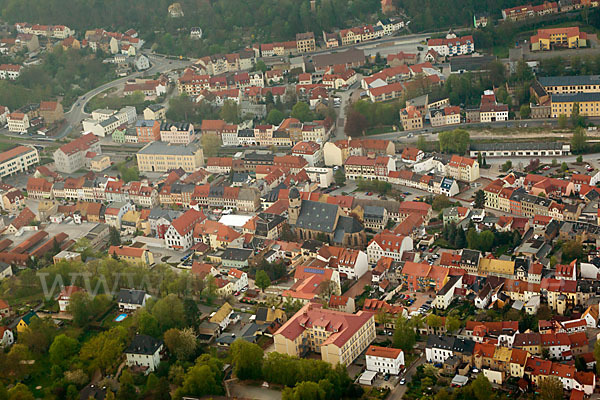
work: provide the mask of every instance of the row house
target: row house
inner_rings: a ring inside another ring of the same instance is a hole
[[[476,160],[456,155],[453,155],[449,162],[446,166],[446,175],[458,180],[462,181],[471,182],[476,181],[479,177],[479,164]]]
[[[199,207],[212,207],[230,209],[237,209],[244,212],[255,212],[260,206],[260,194],[257,189],[253,188],[227,187],[206,184],[202,185],[196,186],[192,195],[192,201],[196,202]]]
[[[471,35],[460,37],[455,36],[452,38],[429,39],[427,43],[429,49],[432,49],[438,53],[441,57],[450,56],[457,56],[470,54],[475,51],[475,46],[473,38]]]
[[[387,230],[377,233],[369,243],[367,247],[367,255],[369,264],[376,265],[381,257],[387,257],[398,262],[402,261],[403,254],[413,250],[413,239],[409,236],[397,235]]]
[[[448,106],[442,109],[429,109],[430,118],[430,122],[433,127],[445,126],[452,125],[460,124],[461,120],[460,107],[456,106]]]
[[[160,125],[160,135],[161,141],[173,144],[181,144],[185,145],[189,144],[195,140],[194,125],[186,122],[176,123],[162,122]]]
[[[453,178],[436,175],[425,175],[412,172],[408,170],[401,170],[399,171],[391,171],[388,175],[388,182],[392,184],[412,187],[432,193],[437,194],[443,194],[449,197],[453,197],[459,193],[459,186],[456,180]]]
[[[7,80],[16,80],[20,75],[20,73],[23,67],[21,65],[11,64],[1,64],[0,67],[0,79]]]
[[[502,10],[502,14],[503,20],[517,21],[521,21],[529,18],[551,14],[559,13],[558,3],[545,1],[544,3],[536,6],[530,5],[532,4],[523,5],[505,9]]]
[[[189,209],[184,213],[173,221],[165,233],[164,237],[165,239],[165,245],[169,248],[177,250],[187,250],[194,244],[193,233],[196,225],[206,219],[206,216],[200,211],[193,209]]]
[[[389,172],[397,170],[395,162],[391,157],[381,156],[375,158],[371,158],[364,156],[350,156],[345,161],[344,166],[346,177],[351,180],[356,180],[360,179],[373,180],[377,179],[387,181]]]
[[[213,250],[223,250],[228,248],[234,244],[240,241],[242,234],[227,226],[216,221],[206,219],[201,222],[196,224],[193,231],[194,243],[203,243],[209,246]]]

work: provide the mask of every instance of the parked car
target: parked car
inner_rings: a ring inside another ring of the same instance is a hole
[[[406,379],[404,378],[402,378],[399,383],[401,385],[405,385],[406,383]]]

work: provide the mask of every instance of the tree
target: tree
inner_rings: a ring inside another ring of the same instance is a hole
[[[411,352],[416,342],[416,335],[414,329],[404,317],[400,316],[396,322],[396,326],[395,331],[393,337],[393,343],[394,347],[402,349],[405,353]]]
[[[477,400],[487,400],[491,398],[494,394],[492,386],[487,377],[483,374],[479,374],[476,379],[472,382],[471,387],[473,393]]]
[[[264,292],[265,289],[271,285],[271,281],[269,277],[265,271],[263,270],[259,270],[256,272],[255,279],[255,284]]]
[[[8,391],[8,400],[34,400],[35,398],[28,388],[22,383],[17,383],[17,385],[12,388]]]
[[[249,379],[258,379],[262,377],[263,350],[256,344],[248,342],[242,339],[237,339],[231,346],[231,352],[233,367],[233,371],[238,378],[242,380]]]
[[[462,129],[456,129],[452,131],[448,131],[440,132],[438,136],[440,147],[440,151],[448,153],[464,154],[469,146],[470,140],[470,136],[468,132]]]
[[[92,311],[91,300],[88,294],[80,291],[72,293],[70,299],[69,304],[67,308],[68,312],[72,315],[73,321],[77,326],[82,327],[88,324],[91,316],[92,316]]]
[[[558,117],[558,127],[561,129],[565,129],[567,125],[567,118],[565,114],[560,114]]]
[[[562,162],[561,167],[561,171],[563,172],[567,172],[568,170],[568,164],[566,162]]]
[[[512,162],[511,160],[507,160],[503,165],[502,163],[501,170],[502,172],[506,172],[510,170],[512,167]]]
[[[254,70],[257,71],[266,72],[268,68],[267,67],[263,60],[259,60],[255,63],[254,68]]]
[[[562,382],[558,378],[551,376],[545,378],[540,382],[539,387],[539,392],[541,400],[560,400],[564,398],[564,391]]]
[[[239,105],[235,102],[231,100],[226,100],[223,105],[221,109],[220,114],[221,119],[233,124],[237,124],[242,121],[240,119],[240,114]]]
[[[341,186],[340,187],[344,185],[346,180],[345,174],[342,168],[338,168],[338,169],[335,173],[334,178],[337,186]]]
[[[75,339],[69,337],[64,334],[60,334],[54,338],[53,342],[49,349],[49,358],[52,363],[56,365],[67,366],[71,358],[77,353],[78,349],[78,341]]]
[[[158,300],[152,308],[152,314],[156,319],[161,329],[165,331],[169,329],[183,326],[185,322],[185,314],[182,301],[174,294],[170,294],[165,297]]]
[[[116,327],[101,333],[84,343],[80,351],[79,356],[83,361],[88,361],[89,371],[94,371],[98,369],[105,371],[114,366],[120,358],[124,349],[125,340],[127,337],[127,331],[122,327]]]
[[[530,107],[528,104],[525,104],[521,105],[519,113],[521,118],[524,119],[526,119],[530,117],[531,111]]]
[[[427,149],[427,143],[424,135],[419,135],[417,139],[416,145],[419,150],[426,151]]]
[[[433,314],[429,314],[426,318],[427,325],[434,330],[442,326],[443,324],[442,318],[440,316]]]
[[[485,193],[480,188],[475,194],[474,203],[474,207],[476,208],[483,209],[485,205]]]
[[[461,321],[457,318],[453,316],[447,316],[446,319],[446,330],[451,333],[457,331],[461,326]]]
[[[587,144],[587,136],[584,128],[578,126],[575,130],[572,137],[571,142],[572,151],[576,153],[580,153],[586,150]]]
[[[164,341],[170,352],[176,356],[179,361],[186,361],[195,353],[197,345],[197,338],[192,328],[184,328],[183,330],[175,329],[169,329],[164,334]]]
[[[319,285],[318,292],[322,299],[324,299],[328,300],[331,296],[336,294],[337,292],[337,285],[332,281],[328,279],[322,281]]]
[[[352,137],[358,137],[363,135],[368,126],[368,122],[364,115],[357,111],[358,110],[351,109],[346,118],[344,129],[345,135]]]
[[[204,157],[212,157],[217,156],[219,151],[221,147],[221,140],[218,136],[210,134],[205,134],[201,136],[201,141]]]
[[[314,400],[325,399],[325,392],[318,383],[307,381],[298,383],[295,388],[285,388],[282,394],[282,400]]]
[[[110,226],[109,229],[109,236],[108,241],[110,246],[118,246],[121,244],[121,240],[120,233],[114,226]]]
[[[477,161],[480,166],[482,166],[483,160],[481,153],[482,152],[478,152],[477,155]]]
[[[576,161],[578,163],[582,163],[583,161],[583,157],[584,156],[581,155],[577,156]]]
[[[445,195],[441,194],[442,195],[436,195],[434,199],[432,204],[432,208],[437,211],[439,211],[452,206],[452,203],[449,198]]]
[[[139,309],[136,314],[136,320],[137,328],[139,333],[154,337],[160,336],[161,332],[157,319],[145,309]]]
[[[581,242],[576,240],[570,240],[563,243],[561,247],[562,253],[562,262],[570,262],[576,259],[582,259],[584,256],[583,247]]]
[[[308,104],[304,102],[298,102],[292,107],[291,116],[292,118],[296,118],[302,122],[312,121],[314,118],[313,114]]]
[[[266,118],[267,123],[271,124],[272,125],[278,125],[282,122],[284,118],[284,114],[279,110],[275,108],[274,108],[269,111],[269,112]]]

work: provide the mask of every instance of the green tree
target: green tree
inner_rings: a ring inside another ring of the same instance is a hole
[[[28,388],[22,383],[18,383],[8,391],[8,400],[35,400],[35,398]]]
[[[419,135],[417,139],[416,145],[419,150],[426,151],[427,149],[427,143],[424,135]]]
[[[446,330],[451,333],[456,332],[461,326],[461,321],[457,318],[453,316],[447,316],[446,319]],[[459,230],[462,231],[462,229]]]
[[[562,262],[570,262],[576,259],[583,259],[584,255],[583,247],[581,242],[576,240],[570,240],[563,243],[561,247],[562,253]]]
[[[136,316],[135,316],[137,328],[139,333],[154,337],[160,336],[161,332],[157,319],[145,309],[141,309],[136,312]]]
[[[507,160],[503,165],[502,163],[501,170],[503,172],[508,172],[511,168],[512,170],[512,162],[511,160]]]
[[[567,125],[567,119],[566,115],[562,114],[561,113],[558,117],[558,127],[561,129],[565,129]]]
[[[587,136],[584,128],[580,126],[576,127],[571,140],[571,145],[572,151],[576,153],[580,153],[586,150],[587,144]]]
[[[241,122],[240,118],[240,114],[239,105],[235,102],[230,100],[226,100],[223,105],[221,109],[220,114],[221,119],[233,124],[237,124]]]
[[[110,226],[109,229],[109,237],[108,239],[109,245],[114,246],[118,246],[121,244],[121,240],[120,233],[117,228],[113,227],[115,226]]]
[[[260,71],[264,73],[265,73],[268,69],[266,65],[263,60],[258,60],[255,64],[253,69],[256,71]]]
[[[267,123],[271,124],[272,125],[278,125],[282,122],[284,118],[284,113],[279,110],[275,108],[274,108],[269,111],[269,112],[266,118]]]
[[[483,209],[485,205],[485,192],[484,194],[483,190],[478,190],[475,194],[474,203],[474,207],[476,208]]]
[[[168,330],[164,333],[164,341],[170,352],[176,356],[179,361],[186,361],[195,353],[197,346],[197,338],[192,328],[185,328],[182,330],[172,328]]]
[[[577,156],[576,161],[578,163],[582,163],[583,161],[583,157],[584,156],[581,155]]]
[[[89,322],[93,311],[90,296],[85,292],[76,292],[71,294],[69,304],[67,310],[71,314],[73,318],[73,322],[80,327],[86,326]]]
[[[314,382],[307,381],[298,383],[294,389],[288,388],[284,389],[282,393],[282,400],[314,400],[325,399],[326,394],[319,384]]]
[[[442,326],[443,324],[442,318],[440,316],[433,314],[428,314],[426,318],[427,325],[431,328],[436,329]]]
[[[293,118],[295,118],[303,122],[311,121],[315,118],[308,104],[304,102],[298,102],[292,107],[291,116]]]
[[[263,351],[258,344],[250,343],[242,339],[237,339],[231,346],[231,354],[234,374],[241,380],[250,379],[260,379],[262,375]]]
[[[405,353],[411,352],[416,342],[416,335],[414,330],[407,319],[401,316],[396,321],[396,326],[393,337],[393,343],[394,347],[402,349]]]
[[[568,164],[566,162],[562,162],[561,167],[561,171],[563,172],[567,172],[568,170]]]
[[[334,178],[337,186],[341,186],[340,187],[344,185],[346,180],[345,174],[342,168],[338,168],[338,169],[335,173]]]
[[[432,208],[437,211],[439,211],[452,206],[452,202],[450,200],[447,196],[442,194],[443,195],[436,195],[434,199],[432,204]]]
[[[545,378],[541,381],[539,385],[539,389],[540,399],[545,400],[560,400],[564,398],[564,391],[562,382],[558,378],[551,376]]]
[[[528,104],[525,104],[521,105],[519,113],[521,118],[525,119],[529,118],[531,114],[531,110],[529,105]]]
[[[67,366],[71,359],[78,351],[78,341],[63,334],[59,334],[61,335],[56,336],[49,349],[49,358],[52,363],[56,365]]]
[[[177,328],[183,326],[185,322],[185,314],[182,301],[174,294],[170,294],[165,297],[158,300],[152,308],[152,314],[156,319],[160,327],[163,331],[173,328]]]
[[[122,354],[127,336],[127,331],[121,327],[116,327],[101,333],[84,343],[80,351],[79,356],[82,360],[88,362],[89,371],[94,371],[98,369],[105,371],[116,365]]]
[[[201,136],[201,141],[204,157],[213,157],[217,156],[219,151],[221,147],[221,140],[218,136],[210,134],[206,134]]]
[[[271,285],[271,281],[269,277],[265,271],[263,270],[258,270],[256,273],[255,280],[255,284],[264,292],[265,289]]]
[[[487,400],[492,398],[494,394],[492,386],[487,377],[483,374],[479,374],[476,379],[472,382],[471,387],[474,395],[477,400]]]

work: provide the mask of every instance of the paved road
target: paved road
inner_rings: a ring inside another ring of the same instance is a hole
[[[244,385],[237,383],[229,383],[230,393],[232,397],[249,399],[266,400],[281,400],[281,392],[271,389],[259,387]]]
[[[161,56],[155,55],[151,53],[144,53],[149,58],[152,65],[148,70],[135,72],[125,77],[119,78],[93,89],[80,97],[75,101],[70,110],[65,113],[65,117],[67,124],[60,134],[55,138],[59,139],[67,135],[85,119],[89,114],[84,111],[86,105],[91,98],[109,89],[122,85],[129,80],[144,76],[151,76],[157,73],[163,73],[178,69],[182,69],[194,63],[186,60],[171,60]]]
[[[426,358],[422,355],[407,371],[403,377],[405,378],[408,384],[416,372],[416,368],[424,363]],[[388,400],[398,400],[402,399],[402,398],[405,393],[407,389],[407,385],[399,385],[394,388],[391,392]]]

